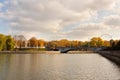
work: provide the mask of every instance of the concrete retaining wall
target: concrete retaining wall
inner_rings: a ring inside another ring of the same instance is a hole
[[[114,62],[118,63],[119,65],[120,63],[120,51],[99,51],[100,55],[101,55],[113,61]]]
[[[86,53],[90,54],[91,52],[91,54],[95,52],[92,51],[69,51],[68,54],[88,54]]]

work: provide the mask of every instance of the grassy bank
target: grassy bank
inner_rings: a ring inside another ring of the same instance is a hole
[[[60,52],[61,51],[49,51],[35,50],[23,50],[19,51],[0,51],[0,54],[60,54]],[[70,51],[66,53],[61,53],[62,54],[92,54],[94,52],[92,51]]]
[[[0,54],[59,54],[61,52],[57,51],[0,51]]]
[[[68,54],[91,54],[95,52],[92,51],[69,51]]]
[[[15,48],[14,51],[49,51],[45,48]]]

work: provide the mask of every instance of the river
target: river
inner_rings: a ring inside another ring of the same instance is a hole
[[[120,80],[120,67],[114,63],[103,57],[98,54],[0,54],[0,80]]]

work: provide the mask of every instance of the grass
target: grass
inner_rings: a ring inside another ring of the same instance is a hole
[[[47,49],[43,48],[20,48],[22,49],[18,48],[20,49],[14,49],[17,51],[47,51]]]

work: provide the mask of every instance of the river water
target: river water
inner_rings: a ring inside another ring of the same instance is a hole
[[[0,80],[120,80],[120,67],[107,59],[97,54],[0,54]]]

